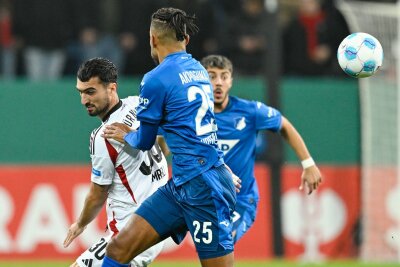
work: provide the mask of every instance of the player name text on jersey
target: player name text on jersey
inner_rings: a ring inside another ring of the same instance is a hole
[[[198,70],[194,71],[186,71],[179,73],[179,76],[181,80],[182,84],[191,83],[189,82],[196,81],[204,81],[208,82],[209,80],[207,72],[202,70]]]

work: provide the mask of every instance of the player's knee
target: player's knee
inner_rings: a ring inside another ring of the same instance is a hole
[[[106,255],[116,261],[122,263],[128,262],[131,259],[129,258],[128,257],[128,252],[127,250],[128,246],[124,246],[121,242],[116,236],[109,241],[107,246],[106,249]]]

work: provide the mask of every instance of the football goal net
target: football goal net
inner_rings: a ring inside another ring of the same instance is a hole
[[[361,135],[362,145],[361,149],[362,217],[361,221],[362,229],[361,259],[368,261],[400,261],[400,107],[400,66],[399,62],[400,50],[399,36],[400,10],[400,3],[386,3],[337,0],[337,6],[348,22],[351,32],[366,32],[376,37],[382,45],[384,53],[383,67],[371,78],[359,79],[360,100],[361,108]]]

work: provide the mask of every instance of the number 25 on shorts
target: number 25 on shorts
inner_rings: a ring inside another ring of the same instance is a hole
[[[199,243],[201,243],[201,241],[206,244],[210,244],[211,243],[213,238],[212,233],[211,227],[212,223],[210,222],[204,222],[202,223],[198,221],[193,221],[193,225],[195,228],[194,232],[193,237],[194,242]],[[198,236],[200,230],[203,236],[201,239]]]

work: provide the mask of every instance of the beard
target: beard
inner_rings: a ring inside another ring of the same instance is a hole
[[[92,108],[92,111],[89,111],[88,109],[88,115],[92,117],[98,116],[101,115],[105,115],[109,108],[109,103],[106,103],[103,107],[99,108],[96,108],[96,106],[88,104],[87,106],[86,104],[86,108]]]

